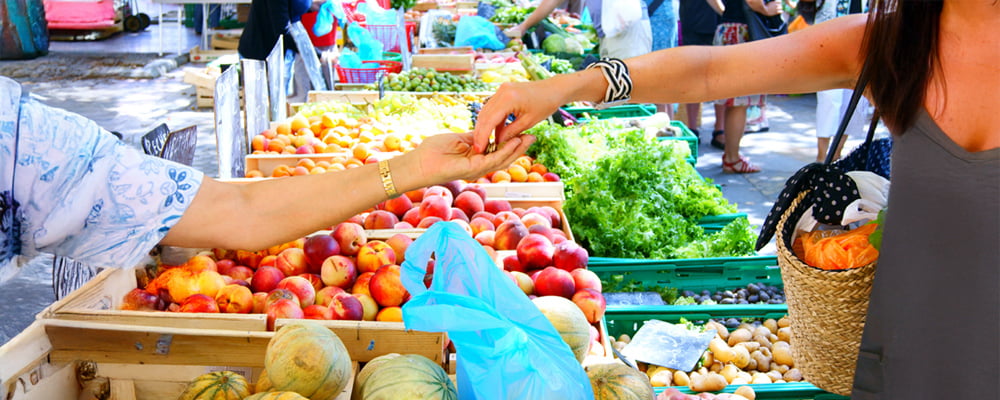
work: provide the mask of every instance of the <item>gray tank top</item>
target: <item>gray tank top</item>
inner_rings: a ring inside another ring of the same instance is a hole
[[[944,133],[922,108],[916,123],[903,135],[894,138],[890,195],[882,249],[877,267],[859,359],[852,399],[997,399],[1000,364],[1000,227],[1000,148],[969,153]]]

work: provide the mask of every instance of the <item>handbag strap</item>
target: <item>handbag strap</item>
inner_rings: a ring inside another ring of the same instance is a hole
[[[831,151],[828,151],[823,165],[830,165],[834,160],[835,151],[843,140],[847,128],[867,85],[869,77],[868,71],[870,67],[870,62],[866,59],[851,97],[846,111],[841,120],[830,146]],[[872,142],[876,126],[877,128],[879,114],[876,110],[871,122],[865,144],[867,147]]]

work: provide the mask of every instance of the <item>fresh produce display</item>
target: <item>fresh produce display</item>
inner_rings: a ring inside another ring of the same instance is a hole
[[[196,400],[203,399],[226,400],[242,400],[250,395],[250,388],[248,383],[242,375],[231,371],[216,371],[199,376],[188,384],[184,391],[178,398],[178,400]]]
[[[571,127],[561,127],[551,124],[541,124],[529,130],[539,139],[528,151],[551,170],[562,177],[567,189],[566,211],[574,223],[578,241],[592,253],[607,257],[657,259],[738,256],[753,254],[755,236],[746,219],[737,219],[716,234],[708,234],[696,224],[701,217],[735,212],[735,207],[727,202],[718,188],[703,179],[686,160],[688,149],[685,143],[670,141],[659,142],[647,136],[640,130],[612,120],[603,120]]]
[[[353,372],[349,353],[340,338],[326,327],[313,323],[294,323],[286,326],[276,332],[269,342],[266,351],[264,364],[270,382],[274,390],[294,392],[313,399],[330,399],[340,394],[347,385]]]
[[[557,182],[561,180],[559,175],[549,171],[547,167],[530,156],[521,156],[512,163],[508,168],[492,172],[481,178],[477,179],[475,183],[497,183],[520,182]]]
[[[535,10],[535,7],[526,7],[511,6],[507,7],[498,8],[493,16],[489,20],[494,23],[508,25],[514,25],[522,23],[528,15]]]
[[[745,287],[734,290],[717,291],[713,293],[707,290],[704,290],[698,293],[688,290],[681,291],[681,297],[672,303],[675,305],[734,304],[783,304],[785,299],[784,292],[781,288],[775,286],[758,283],[750,283]]]
[[[361,372],[365,374],[365,379],[357,379],[352,398],[368,400],[391,400],[412,398],[416,399],[437,400],[458,400],[458,395],[455,386],[442,367],[424,356],[416,355],[394,355],[380,360],[367,363]]]
[[[689,328],[702,332],[714,330],[716,334],[702,358],[693,371],[682,371],[638,362],[640,370],[644,370],[654,387],[673,386],[687,386],[691,391],[702,392],[720,391],[728,385],[760,384],[803,381],[802,374],[794,365],[791,355],[791,326],[786,316],[778,320],[772,319],[750,323],[746,322],[740,324],[731,332],[722,324],[716,321],[709,321],[701,326],[695,326],[688,321]],[[625,347],[631,339],[628,335],[622,335],[612,344],[619,350]],[[681,399],[685,397],[671,397]]]
[[[509,82],[523,82],[529,80],[529,76],[521,62],[514,53],[506,52],[508,53],[478,53],[475,57],[474,63],[477,76],[484,82],[488,84],[499,84]]]
[[[797,257],[808,265],[825,270],[840,270],[858,268],[870,264],[878,259],[879,251],[869,240],[869,236],[873,234],[880,225],[875,222],[870,222],[852,230],[846,231],[816,231],[799,234],[793,245],[793,249]]]
[[[416,68],[400,73],[389,73],[383,83],[386,89],[396,91],[425,92],[475,92],[492,90],[492,86],[470,75],[457,75],[445,72],[439,72],[429,68]],[[375,83],[368,88],[376,89]]]
[[[454,46],[455,39],[457,28],[456,22],[450,18],[438,17],[431,22],[432,31],[432,35],[438,47],[450,47]]]
[[[548,62],[548,70],[556,74],[563,74],[575,72],[573,64],[568,60],[567,60],[542,53],[533,55],[535,59],[539,64],[544,65]]]
[[[578,361],[582,362],[586,358],[591,341],[590,326],[586,318],[577,306],[569,300],[563,297],[553,295],[549,296],[536,297],[532,301],[552,324],[562,338],[569,346]]]
[[[706,393],[700,393],[696,395],[685,394],[675,388],[667,388],[656,397],[656,400],[756,400],[756,394],[752,386],[741,386],[733,393],[722,393],[718,394]]]
[[[518,52],[518,57],[531,80],[542,80],[550,78],[556,74],[543,67],[535,56],[528,52],[520,51],[522,52]]]
[[[655,395],[648,377],[640,372],[619,362],[590,365],[586,369],[596,400],[615,400],[620,399],[653,400]]]
[[[284,391],[278,391],[276,392],[264,392],[255,394],[248,397],[243,400],[309,400],[309,399],[298,394],[299,393]]]

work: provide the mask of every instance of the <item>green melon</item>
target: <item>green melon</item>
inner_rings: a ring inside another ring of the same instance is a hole
[[[381,363],[367,378],[361,391],[361,400],[457,400],[458,396],[455,386],[442,367],[424,356],[410,354],[398,356]]]

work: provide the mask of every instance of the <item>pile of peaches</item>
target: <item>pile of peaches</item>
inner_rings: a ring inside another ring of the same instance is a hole
[[[507,199],[488,199],[481,185],[457,182],[420,189],[382,203],[373,209],[334,226],[332,230],[259,251],[213,249],[200,253],[178,266],[161,266],[159,275],[143,287],[125,294],[122,309],[186,312],[266,313],[269,330],[277,318],[300,318],[334,320],[402,321],[401,306],[411,297],[400,280],[400,266],[413,239],[408,233],[376,230],[411,227],[424,229],[444,220],[457,224],[477,240],[519,288],[529,297],[553,295],[569,298],[582,310],[589,321],[596,326],[603,317],[605,305],[598,276],[587,269],[588,252],[571,240],[563,229],[562,214],[552,206],[513,207]],[[370,232],[386,233],[384,241],[369,237]],[[430,284],[429,272],[424,283]],[[433,262],[427,269],[433,271]]]

